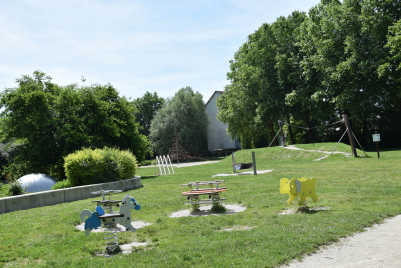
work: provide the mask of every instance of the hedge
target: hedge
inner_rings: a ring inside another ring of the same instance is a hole
[[[102,149],[83,149],[69,155],[64,158],[65,163],[64,164],[65,172],[68,180],[72,186],[77,186],[101,183],[109,182],[127,179],[134,177],[137,169],[137,162],[135,157],[131,152],[112,148],[105,147]]]

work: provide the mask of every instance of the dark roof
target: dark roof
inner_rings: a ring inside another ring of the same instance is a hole
[[[206,103],[205,106],[207,105],[216,93],[219,93],[220,95],[224,94],[224,91],[215,91]]]

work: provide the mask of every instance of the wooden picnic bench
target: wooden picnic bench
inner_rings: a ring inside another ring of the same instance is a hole
[[[182,186],[188,186],[190,189],[190,191],[182,192],[181,196],[186,196],[190,202],[184,205],[192,205],[194,209],[198,209],[200,204],[219,204],[223,202],[226,198],[220,198],[220,193],[228,190],[226,187],[219,187],[222,182],[226,182],[223,180],[217,180],[215,181],[203,181],[191,182],[187,184],[183,184]],[[210,187],[201,189],[199,188],[203,185],[207,185]],[[201,199],[200,196],[208,196],[208,199]]]

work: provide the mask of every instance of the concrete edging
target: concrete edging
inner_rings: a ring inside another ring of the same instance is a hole
[[[140,188],[142,185],[140,176],[136,176],[133,178],[120,181],[89,185],[67,188],[63,189],[46,191],[2,198],[0,198],[0,214],[6,213],[14,211],[28,209],[37,207],[53,205],[68,202],[94,197],[91,192],[102,190],[123,190],[123,191]]]

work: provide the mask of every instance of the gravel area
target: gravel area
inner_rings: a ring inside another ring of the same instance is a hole
[[[133,248],[142,246],[146,246],[150,243],[143,242],[139,242],[133,241],[132,243],[124,244],[120,244],[121,253],[124,254],[128,254],[132,252]],[[133,221],[132,224],[136,229],[138,229],[154,224],[152,223],[148,223],[141,221]],[[126,228],[123,226],[119,224],[117,224],[117,232],[125,232]],[[92,232],[96,233],[99,232],[103,232],[106,230],[103,226],[98,228],[91,231]],[[81,231],[85,231],[84,229],[84,225],[85,223],[84,222],[74,227]],[[113,254],[109,254],[105,252],[101,254],[97,254],[97,256],[108,257],[113,256]]]
[[[313,160],[315,161],[319,161],[324,159],[328,157],[333,153],[328,151],[312,150],[307,150],[300,148],[294,146],[296,145],[289,145],[287,146],[281,148],[283,148],[291,150],[300,150],[312,152],[318,152],[325,153],[326,155],[318,159]],[[347,157],[351,157],[352,155],[353,154],[341,152],[335,151],[334,150],[333,154],[342,154],[346,156]]]
[[[341,238],[339,242],[326,246],[320,248],[317,253],[305,256],[301,261],[294,260],[288,265],[280,266],[283,268],[305,268],[313,267],[336,268],[382,268],[386,267],[393,268],[401,267],[401,215],[384,220],[382,224],[376,224],[370,228],[366,228],[365,232],[357,233],[349,237]]]
[[[200,206],[199,210],[194,210],[190,209],[182,210],[172,213],[169,217],[174,218],[183,217],[187,217],[191,216],[194,217],[203,216],[218,215],[229,214],[233,214],[247,210],[245,209],[247,208],[240,205],[232,205],[224,204],[223,206],[228,210],[224,213],[215,213],[211,211],[211,209],[212,205],[202,206]]]
[[[218,163],[221,161],[201,161],[197,162],[184,162],[179,164],[175,163],[172,163],[172,166],[175,168],[179,168],[191,166],[195,166],[199,165],[210,164]],[[149,165],[147,166],[143,166],[138,168],[155,168],[155,165]]]
[[[254,174],[253,171],[246,171],[248,172],[234,173],[226,173],[213,175],[212,177],[225,176],[230,176],[247,175],[252,175]],[[257,174],[262,174],[267,173],[272,171],[274,170],[257,170]]]
[[[139,229],[149,225],[151,225],[154,223],[148,223],[141,221],[133,221],[132,224],[135,227],[133,228]],[[123,226],[119,224],[117,224],[117,232],[125,232],[126,230],[127,229]],[[82,231],[86,231],[84,229],[85,222],[83,222],[80,224],[75,226],[78,230]],[[95,233],[100,232],[104,232],[105,230],[105,228],[103,227],[99,227],[99,228],[91,230],[91,232]]]

